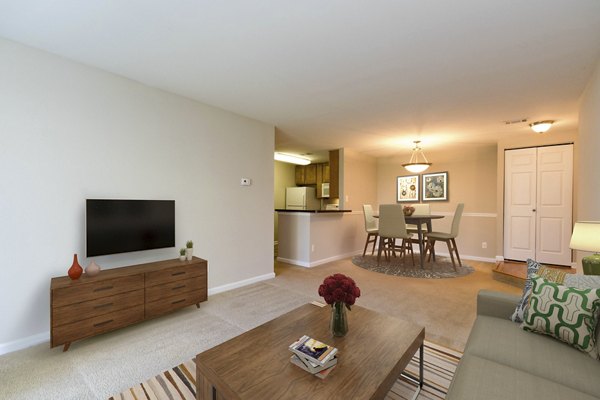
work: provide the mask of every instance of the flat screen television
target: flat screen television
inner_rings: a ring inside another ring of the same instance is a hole
[[[123,200],[101,199],[86,199],[86,249],[87,257],[171,247],[175,247],[175,200]]]

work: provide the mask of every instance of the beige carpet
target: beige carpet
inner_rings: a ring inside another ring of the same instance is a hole
[[[110,398],[109,400],[192,400],[196,398],[196,365],[194,360],[189,360],[144,382],[134,386],[123,392]],[[424,386],[416,400],[440,399],[444,398],[462,354],[432,343],[425,342],[424,351]],[[385,400],[405,400],[412,399],[417,387],[415,383],[401,376],[394,384]],[[405,373],[414,378],[418,377],[419,361],[418,351],[407,367]],[[307,373],[299,369],[297,373]],[[289,368],[297,368],[290,364]]]
[[[276,264],[275,269],[277,278],[213,296],[198,309],[190,307],[180,312],[97,337],[73,343],[70,350],[64,354],[60,348],[50,349],[46,343],[0,357],[0,399],[78,399],[105,399],[192,358],[198,353],[306,303],[319,298],[317,288],[327,275],[337,272],[348,274],[356,280],[363,293],[356,304],[425,326],[427,340],[462,351],[475,316],[476,292],[484,288],[520,293],[519,289],[493,280],[491,276],[492,264],[469,262],[476,270],[466,277],[439,280],[417,279],[384,275],[359,268],[346,259],[310,269]]]

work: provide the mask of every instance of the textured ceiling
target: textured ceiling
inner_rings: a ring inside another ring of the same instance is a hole
[[[533,134],[525,124],[506,126],[500,121],[526,117],[531,120],[554,119],[558,121],[548,134],[577,128],[577,102],[600,56],[600,0],[475,1],[471,0],[327,1],[318,0],[288,1],[152,1],[92,0],[88,1],[4,0],[0,2],[0,36],[41,49],[277,126],[276,149],[291,152],[305,152],[346,146],[368,155],[381,156],[409,152],[412,140],[420,138],[425,149],[449,147],[456,144],[491,144],[503,136]]]

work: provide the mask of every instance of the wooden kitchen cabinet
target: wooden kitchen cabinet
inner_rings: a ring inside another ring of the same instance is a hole
[[[313,185],[317,183],[317,165],[315,164],[310,164],[305,166],[304,183],[306,185]]]
[[[320,163],[316,164],[317,172],[316,195],[319,199],[323,198],[322,187],[322,183],[329,183],[330,172],[329,169],[329,163]]]
[[[329,163],[323,163],[322,166],[322,183],[330,183],[330,168]]]
[[[297,186],[303,186],[305,183],[305,166],[301,165],[296,165],[295,170],[295,182]]]

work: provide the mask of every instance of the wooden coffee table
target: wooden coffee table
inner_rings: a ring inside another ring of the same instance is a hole
[[[418,392],[423,384],[423,343],[425,331],[422,327],[354,305],[349,315],[349,333],[343,338],[333,338],[329,330],[331,308],[307,304],[202,353],[196,357],[197,371],[197,399],[226,400],[243,399],[383,399],[419,348],[421,361]],[[303,335],[307,335],[339,348],[338,364],[326,379],[321,380],[289,362],[291,354],[287,347]]]

